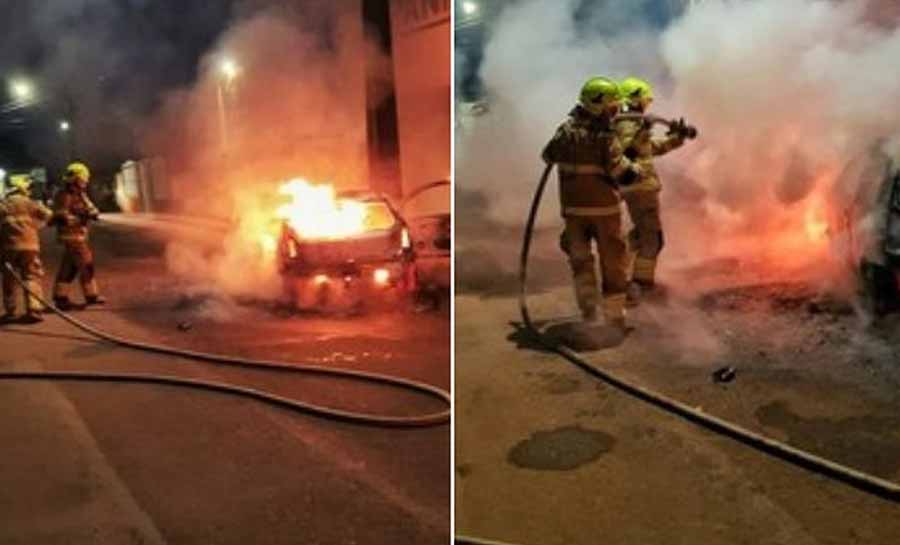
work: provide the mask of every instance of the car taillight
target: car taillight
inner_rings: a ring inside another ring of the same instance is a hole
[[[380,285],[384,285],[388,283],[390,279],[390,272],[386,269],[380,268],[373,271],[373,279],[376,284]]]

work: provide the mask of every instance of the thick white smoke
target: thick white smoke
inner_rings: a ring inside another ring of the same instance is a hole
[[[279,5],[257,10],[233,23],[201,63],[199,79],[189,88],[172,93],[145,132],[144,146],[148,155],[166,157],[175,188],[177,213],[230,220],[234,228],[226,234],[209,233],[222,251],[212,256],[198,253],[176,242],[169,246],[167,257],[171,271],[229,294],[265,296],[278,293],[280,282],[275,270],[273,235],[278,234],[275,211],[284,199],[278,192],[279,185],[299,176],[317,184],[329,183],[340,189],[367,187],[366,122],[366,93],[383,87],[390,60],[364,30],[362,19],[353,2],[336,4],[318,0],[300,5]],[[223,59],[231,57],[241,69],[231,84],[225,87],[220,69]],[[225,115],[226,139],[222,139],[222,111]]]
[[[498,20],[486,50],[481,75],[493,99],[492,112],[457,137],[457,184],[462,188],[487,193],[491,218],[504,223],[521,224],[541,165],[539,151],[575,101],[582,81],[593,75],[645,77],[656,85],[655,113],[686,118],[700,129],[701,138],[657,162],[663,177],[663,201],[669,263],[681,257],[693,261],[724,254],[750,254],[782,260],[811,256],[813,247],[822,245],[828,217],[844,203],[835,202],[834,191],[844,167],[878,143],[897,151],[900,132],[900,79],[895,64],[900,55],[900,29],[873,20],[874,2],[810,0],[707,0],[660,30],[636,23],[643,2],[584,2],[576,0],[524,0],[509,6]],[[543,222],[558,222],[556,204],[547,202]],[[856,188],[842,187],[839,196],[854,195]],[[585,16],[585,4],[596,5]]]

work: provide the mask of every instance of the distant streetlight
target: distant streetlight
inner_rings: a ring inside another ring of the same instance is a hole
[[[234,60],[229,58],[224,58],[219,65],[219,69],[221,76],[217,86],[218,100],[219,119],[221,138],[223,153],[227,153],[228,143],[228,133],[227,122],[226,101],[225,96],[226,88],[230,86],[241,70]]]
[[[239,73],[239,68],[235,62],[231,59],[225,59],[221,61],[220,67],[220,71],[229,84]]]
[[[59,124],[59,129],[64,132],[65,132],[69,131],[71,127],[70,123],[66,120],[62,120]]]
[[[462,4],[462,10],[465,15],[474,15],[478,10],[478,4],[473,1],[464,1]]]
[[[23,79],[17,79],[10,82],[10,90],[14,98],[18,100],[25,101],[30,100],[34,95],[34,88],[31,83]]]

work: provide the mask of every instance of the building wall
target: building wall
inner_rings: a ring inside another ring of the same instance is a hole
[[[451,114],[450,109],[451,96],[450,61],[451,0],[391,0],[391,22],[401,170],[403,194],[408,195],[421,185],[449,177],[451,172],[450,155]],[[446,187],[426,193],[412,202],[406,213],[412,215],[448,212],[450,207],[450,191]]]

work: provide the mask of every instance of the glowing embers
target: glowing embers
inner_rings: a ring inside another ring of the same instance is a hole
[[[355,201],[336,198],[335,189],[330,185],[315,185],[299,178],[288,181],[279,188],[279,194],[288,196],[290,201],[276,209],[276,217],[287,222],[298,238],[316,240],[332,240],[355,236],[367,232],[367,210],[365,204]]]

